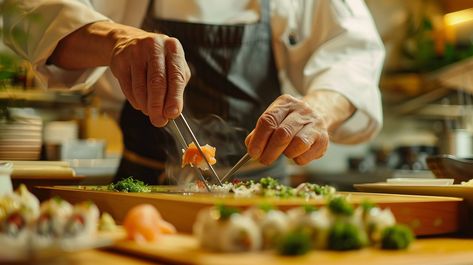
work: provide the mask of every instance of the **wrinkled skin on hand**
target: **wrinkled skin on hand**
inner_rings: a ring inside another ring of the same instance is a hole
[[[322,157],[326,152],[329,142],[328,126],[327,123],[321,114],[317,113],[304,101],[288,95],[282,95],[273,102],[258,119],[255,129],[249,134],[245,141],[249,153],[253,158],[258,160],[262,163],[268,165],[274,162],[282,153],[299,165],[304,165],[315,159]]]
[[[183,48],[178,40],[165,35],[152,33],[137,29],[133,31],[128,30],[122,34],[116,33],[119,37],[113,50],[110,65],[111,71],[118,80],[122,90],[127,99],[134,108],[149,116],[150,120],[154,126],[161,127],[165,126],[170,119],[174,119],[182,112],[183,104],[183,97],[184,89],[191,76],[190,71],[185,59]]]

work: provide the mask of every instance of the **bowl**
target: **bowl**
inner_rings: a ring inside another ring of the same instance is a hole
[[[428,156],[426,160],[427,164],[429,168],[434,174],[438,178],[450,178],[454,179],[454,184],[459,184],[463,181],[468,181],[473,178],[473,158],[471,157],[460,158],[452,155],[442,154],[444,155],[438,155]]]

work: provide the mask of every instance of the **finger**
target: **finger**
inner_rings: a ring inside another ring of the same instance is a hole
[[[165,63],[164,52],[161,39],[156,38],[154,46],[149,55],[148,61],[147,78],[147,88],[148,100],[147,104],[149,116],[151,121],[154,126],[161,127],[165,126],[167,122],[167,119],[165,119],[163,114],[164,102],[166,96],[167,90],[166,68]]]
[[[174,119],[182,112],[183,104],[183,97],[184,89],[190,77],[190,72],[186,63],[183,48],[177,39],[173,38],[169,38],[164,41],[166,60],[167,82],[167,92],[165,101],[164,114],[167,119]]]
[[[137,102],[134,97],[132,90],[131,73],[130,69],[126,71],[121,71],[117,76],[117,78],[122,89],[122,91],[132,107],[138,110],[139,110],[139,106]]]
[[[293,159],[298,165],[305,165],[313,160],[321,158],[325,153],[328,147],[329,142],[328,140],[328,136],[327,132],[321,132],[316,138],[316,140],[309,150],[301,155]]]
[[[265,148],[270,138],[273,133],[278,127],[280,123],[284,120],[288,113],[289,108],[279,105],[279,103],[275,101],[260,117],[257,122],[254,133],[249,142],[248,149],[249,154],[255,159],[259,159]]]
[[[249,143],[250,142],[252,137],[253,137],[254,131],[255,130],[252,130],[245,139],[245,146],[248,147]]]
[[[147,109],[147,77],[146,79],[147,72],[146,67],[146,63],[144,64],[138,63],[140,64],[133,64],[131,67],[131,79],[133,96],[140,110],[142,110],[146,115],[148,114]]]
[[[301,155],[309,150],[314,143],[317,135],[317,131],[315,123],[309,123],[304,126],[295,136],[285,150],[284,153],[287,157],[292,159]]]
[[[292,112],[285,118],[271,136],[266,147],[263,152],[260,158],[260,163],[268,165],[275,161],[284,151],[291,142],[295,135],[302,129],[305,124],[300,122],[302,121],[301,115],[295,112]]]

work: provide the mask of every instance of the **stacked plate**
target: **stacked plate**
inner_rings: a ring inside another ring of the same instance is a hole
[[[41,118],[33,116],[23,116],[15,117],[13,121],[6,122],[0,120],[0,160],[38,160],[40,156],[42,141],[42,122]]]

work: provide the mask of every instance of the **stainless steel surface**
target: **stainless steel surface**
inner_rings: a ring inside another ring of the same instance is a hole
[[[247,152],[231,169],[227,172],[221,180],[221,181],[225,181],[228,177],[229,178],[239,170],[239,168],[248,162],[251,158],[251,157]]]
[[[169,124],[172,132],[175,136],[175,137],[181,146],[181,148],[186,149],[188,145],[187,145],[186,141],[177,124],[175,120],[172,120]],[[200,171],[196,168],[194,168],[195,173],[197,174],[204,184],[207,190],[207,191],[211,192],[210,188],[208,185],[206,180]]]

